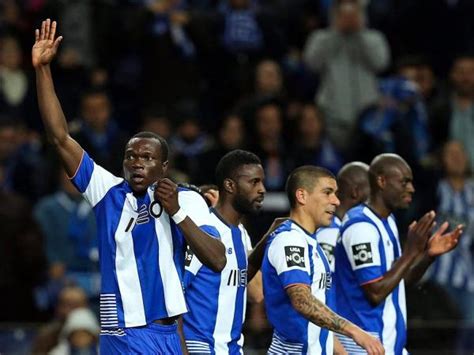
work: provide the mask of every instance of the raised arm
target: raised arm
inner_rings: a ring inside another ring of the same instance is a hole
[[[42,22],[41,29],[35,31],[35,43],[32,49],[32,64],[35,69],[36,77],[37,93],[39,108],[44,126],[49,140],[55,147],[58,152],[67,173],[70,177],[74,175],[82,159],[83,150],[77,142],[70,137],[66,120],[57,96],[55,92],[51,71],[50,64],[56,55],[59,45],[62,40],[62,36],[55,38],[57,23],[48,19]]]
[[[158,181],[155,191],[155,199],[159,201],[164,209],[175,222],[183,233],[187,243],[197,258],[205,265],[215,272],[220,272],[224,268],[226,263],[225,248],[221,241],[211,236],[200,228],[186,213],[181,207],[178,200],[178,185],[166,178]],[[195,205],[189,207],[208,210],[207,205],[202,198],[202,205]]]
[[[313,296],[309,285],[295,284],[287,287],[286,291],[291,301],[293,308],[304,317],[313,323],[320,327],[325,328],[352,338],[355,342],[366,350],[368,354],[384,354],[384,350],[382,344],[376,339],[349,321],[341,317],[335,313],[323,303]]]

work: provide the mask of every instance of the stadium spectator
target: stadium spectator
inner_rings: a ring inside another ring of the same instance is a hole
[[[319,227],[329,226],[339,202],[336,196],[337,184],[334,175],[325,169],[313,166],[303,166],[296,169],[289,175],[286,186],[287,195],[291,206],[289,219],[281,224],[269,237],[266,246],[262,267],[265,306],[268,318],[274,329],[272,341],[268,352],[272,354],[311,353],[339,353],[342,349],[333,332],[344,334],[360,345],[370,354],[384,354],[383,348],[380,342],[357,326],[333,312],[330,308],[334,302],[334,295],[331,289],[331,269],[324,252],[315,239],[315,233]]]
[[[206,183],[215,182],[215,168],[220,159],[226,154],[232,150],[237,149],[241,149],[245,147],[247,139],[244,123],[241,117],[236,114],[228,114],[222,121],[217,134],[217,139],[216,143],[209,151],[205,152],[199,156],[199,163],[200,169],[199,174],[195,176],[196,182],[204,184]]]
[[[347,213],[341,229],[341,237],[336,247],[336,274],[335,272],[337,310],[345,317],[379,338],[388,353],[401,354],[405,352],[406,338],[406,318],[405,283],[412,284],[418,281],[435,258],[455,248],[463,228],[460,224],[447,233],[448,223],[444,223],[432,234],[435,216],[433,211],[427,213],[418,221],[410,225],[404,251],[401,250],[397,227],[393,214],[396,209],[406,209],[411,202],[414,191],[412,172],[408,164],[400,157],[394,154],[382,154],[375,157],[370,166],[369,172],[370,195],[366,204],[361,204],[350,209]],[[350,338],[340,335],[340,340],[347,351],[359,352],[363,350]]]
[[[99,255],[95,217],[89,204],[74,187],[63,169],[59,169],[59,178],[60,188],[54,194],[46,196],[37,203],[34,209],[34,217],[41,229],[45,238],[45,249],[49,264],[51,282],[59,284],[73,283],[79,285],[85,290],[90,298],[98,298],[100,293],[100,283],[98,259]],[[51,295],[54,301],[58,295]]]
[[[320,87],[317,93],[317,103],[323,112],[326,119],[328,135],[337,147],[347,153],[351,137],[355,131],[358,115],[365,107],[375,102],[379,96],[377,86],[377,74],[387,68],[389,61],[389,49],[383,34],[375,30],[365,28],[364,7],[362,1],[338,0],[333,2],[331,29],[317,30],[309,36],[304,51],[304,60],[309,67],[320,75]]]
[[[326,135],[325,126],[321,111],[313,104],[310,103],[303,105],[299,119],[297,121],[297,130],[293,140],[295,144],[291,153],[295,167],[306,165],[315,165],[323,167],[329,170],[335,175],[343,165],[343,158]]]
[[[265,173],[265,185],[268,191],[280,191],[284,186],[285,180],[290,168],[290,164],[285,143],[283,140],[283,119],[281,109],[277,104],[270,102],[265,102],[257,110],[255,114],[255,130],[254,145],[250,150],[254,152],[261,158]]]
[[[449,75],[451,88],[444,100],[436,107],[430,120],[432,128],[433,136],[438,145],[441,146],[446,142],[451,139],[460,141],[464,146],[469,158],[469,166],[471,171],[474,166],[474,150],[473,143],[471,139],[473,133],[474,101],[474,55],[467,54],[458,56],[454,61]]]
[[[187,190],[178,191],[177,185],[164,177],[168,163],[168,147],[165,140],[151,132],[142,132],[132,137],[125,147],[123,162],[124,179],[115,176],[94,162],[78,143],[69,134],[67,124],[58,99],[55,93],[50,64],[55,56],[62,37],[56,38],[56,23],[47,19],[35,33],[35,43],[32,49],[32,62],[36,72],[38,101],[41,114],[50,142],[53,143],[67,173],[76,187],[91,204],[96,215],[100,250],[100,264],[102,280],[101,295],[101,353],[139,352],[181,354],[182,347],[178,332],[177,318],[187,311],[181,281],[184,264],[185,242],[202,262],[218,273],[225,265],[225,250],[221,242],[207,234],[204,230],[214,231],[208,225],[209,213],[204,200],[197,193]],[[136,265],[148,265],[145,269]]]
[[[65,286],[60,292],[58,296],[53,320],[39,328],[36,338],[32,345],[31,352],[34,354],[47,354],[51,350],[58,345],[60,335],[67,317],[73,310],[88,306],[88,299],[86,293],[80,287],[74,286]]]
[[[438,200],[437,211],[438,221],[447,220],[451,226],[462,224],[465,230],[457,248],[439,257],[428,271],[426,277],[441,285],[450,296],[453,304],[457,305],[459,312],[464,322],[460,322],[458,342],[459,352],[471,350],[474,346],[471,330],[474,324],[474,305],[472,301],[474,296],[474,181],[469,174],[468,157],[461,143],[456,141],[449,141],[442,149],[442,162],[444,177],[438,184],[437,194]]]
[[[99,352],[98,342],[99,338],[100,328],[96,318],[92,311],[86,308],[79,308],[72,311],[67,317],[60,334],[60,339],[58,345],[51,350],[48,354],[51,355],[72,355],[76,354],[87,355],[97,355]]]
[[[80,118],[71,123],[71,131],[72,137],[92,155],[98,163],[115,174],[122,175],[122,158],[116,151],[120,151],[127,141],[127,137],[113,118],[113,108],[107,93],[99,89],[92,89],[84,93],[81,99],[81,113]]]

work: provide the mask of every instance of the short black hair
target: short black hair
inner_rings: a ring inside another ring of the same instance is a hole
[[[169,149],[167,141],[164,138],[157,134],[149,131],[143,131],[137,133],[130,138],[130,140],[136,138],[142,138],[155,139],[159,141],[161,149],[161,156],[162,162],[166,162],[168,159]]]
[[[329,178],[336,179],[333,173],[326,169],[321,167],[310,165],[306,165],[297,168],[291,172],[287,179],[285,188],[290,205],[293,209],[296,205],[296,189],[302,188],[310,192],[313,190],[318,179],[323,178]]]
[[[219,191],[223,191],[224,180],[228,178],[233,178],[237,170],[243,165],[248,165],[252,164],[261,165],[261,161],[259,157],[255,154],[251,152],[239,149],[237,149],[228,153],[221,158],[217,165],[216,170],[216,183],[219,189]]]

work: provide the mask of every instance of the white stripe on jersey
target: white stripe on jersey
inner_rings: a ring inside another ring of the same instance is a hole
[[[168,286],[163,287],[164,299],[168,315],[170,317],[181,314],[183,309],[186,309],[186,304],[181,285],[181,281],[173,259],[174,254],[173,245],[173,239],[170,224],[169,217],[161,214],[160,218],[155,219],[155,227],[156,235],[159,247],[158,250],[159,269],[161,270],[161,276],[163,284]],[[149,192],[151,200],[153,199],[153,193]]]
[[[390,270],[393,263],[395,261],[394,248],[398,248],[399,252],[401,256],[400,246],[398,240],[398,230],[394,221],[393,218],[389,217],[388,222],[391,230],[397,239],[397,245],[393,246],[389,235],[384,225],[378,217],[368,208],[364,208],[364,212],[376,225],[381,234],[383,246],[384,246],[385,258],[387,270]],[[384,299],[383,320],[384,324],[394,324],[397,317],[395,305],[392,292]],[[384,326],[382,333],[382,342],[387,348],[392,349],[394,348],[397,336],[397,330],[395,326]],[[398,307],[399,305],[406,325],[406,310],[405,295],[404,280],[402,279],[399,284],[398,293]]]
[[[125,327],[131,327],[146,324],[146,319],[144,309],[143,299],[134,250],[134,247],[131,228],[126,231],[131,219],[136,220],[137,214],[133,209],[128,199],[133,194],[129,193],[125,199],[119,224],[115,233],[116,249],[116,256],[115,261],[117,281],[119,286],[124,315]]]
[[[117,185],[123,182],[123,178],[120,178],[115,176],[100,166],[94,163],[94,167],[91,178],[87,187],[83,194],[86,199],[94,207],[97,203],[101,201],[102,199],[112,187]],[[84,155],[83,159],[86,157]]]
[[[300,343],[294,343],[283,341],[274,331],[273,335],[272,340],[270,347],[268,351],[268,354],[276,355],[279,354],[302,354],[304,344]]]

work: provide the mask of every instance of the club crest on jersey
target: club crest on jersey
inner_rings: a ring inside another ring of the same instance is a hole
[[[296,266],[301,267],[305,267],[304,248],[299,246],[285,246],[285,256],[286,262],[288,267]]]
[[[154,201],[150,203],[149,208],[149,214],[155,218],[159,218],[161,215],[163,211],[163,208],[159,201]]]
[[[361,243],[352,246],[352,250],[355,263],[356,266],[364,265],[365,264],[369,264],[373,262],[373,257],[370,243]]]

